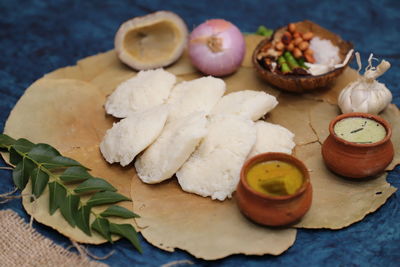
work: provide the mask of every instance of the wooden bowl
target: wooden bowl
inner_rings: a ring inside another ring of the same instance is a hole
[[[393,159],[394,155],[394,149],[391,140],[392,131],[389,123],[381,117],[366,113],[356,113],[348,113],[340,115],[335,118],[330,122],[329,129],[330,134],[324,142],[322,146],[322,156],[327,167],[333,172],[345,177],[359,179],[373,177],[383,172]],[[334,127],[337,122],[348,117],[361,117],[374,120],[379,123],[385,128],[386,132],[385,138],[378,142],[365,144],[355,143],[349,142],[337,136],[334,132]]]
[[[345,66],[341,67],[324,74],[315,76],[309,75],[280,74],[272,72],[261,65],[257,60],[257,56],[261,48],[266,44],[273,41],[275,38],[280,40],[281,37],[286,30],[287,32],[287,26],[277,29],[271,37],[260,42],[253,53],[252,60],[254,66],[258,74],[269,83],[285,91],[298,93],[302,93],[311,91],[328,86],[332,82],[344,71],[350,61],[350,59]],[[333,44],[339,48],[339,56],[342,62],[343,62],[347,54],[354,46],[349,42],[342,40],[341,37],[314,23],[307,20],[304,21],[295,23],[297,31],[301,33],[311,31],[315,34],[313,35],[321,38],[330,40]]]
[[[237,188],[236,195],[237,203],[240,210],[244,215],[253,221],[263,225],[272,226],[285,226],[296,222],[302,218],[310,208],[312,200],[312,187],[310,182],[310,178],[308,170],[302,162],[289,154],[272,152],[257,155],[246,161],[241,170],[240,177],[240,181]],[[302,186],[293,195],[273,196],[267,195],[259,192],[250,187],[247,181],[247,173],[256,163],[277,160],[286,162],[295,166],[300,170],[303,175],[304,179]]]

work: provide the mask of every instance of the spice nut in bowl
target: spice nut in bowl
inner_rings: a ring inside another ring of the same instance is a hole
[[[274,31],[274,34],[269,38],[261,41],[253,52],[252,61],[257,73],[267,82],[285,91],[297,93],[303,93],[327,87],[331,83],[341,74],[348,65],[352,57],[353,51],[353,45],[349,42],[342,40],[341,37],[310,21],[307,20],[295,23],[291,23]],[[286,63],[289,68],[281,68]],[[287,53],[290,57],[289,62],[285,62],[288,60]],[[298,66],[294,63],[292,66],[292,62],[297,62]],[[297,60],[292,61],[293,58]]]
[[[284,226],[292,224],[300,220],[310,208],[312,200],[312,188],[309,173],[305,165],[298,159],[288,154],[273,152],[269,152],[254,156],[246,161],[241,170],[240,179],[236,193],[236,197],[239,208],[244,215],[253,221],[260,224],[270,226]]]
[[[339,115],[330,122],[329,129],[329,135],[322,145],[322,156],[327,167],[333,172],[348,178],[354,178],[358,179],[363,178],[373,177],[383,172],[393,159],[394,155],[394,149],[391,140],[392,130],[390,124],[385,120],[379,116],[367,113],[359,113],[356,112]]]

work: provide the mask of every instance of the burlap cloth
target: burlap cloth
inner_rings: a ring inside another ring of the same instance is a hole
[[[11,210],[0,210],[0,266],[58,266],[72,266],[76,267],[81,266],[97,266],[106,266],[108,265],[89,260],[87,257],[76,254],[67,250],[61,246],[57,245],[51,240],[43,236],[25,223],[23,219],[18,216],[18,214]]]

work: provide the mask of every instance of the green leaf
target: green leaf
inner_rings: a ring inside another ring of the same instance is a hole
[[[4,148],[8,150],[9,150],[9,149],[16,141],[16,140],[12,138],[5,134],[0,134],[0,148]]]
[[[76,224],[78,227],[79,228],[88,235],[91,236],[90,223],[89,225],[90,217],[91,207],[87,205],[80,207],[76,214],[75,219]]]
[[[16,165],[21,161],[23,157],[21,154],[27,154],[34,146],[35,145],[31,142],[23,138],[21,138],[17,140],[10,149],[10,160],[11,164]]]
[[[49,145],[45,144],[35,144],[26,139],[22,138],[16,140],[4,134],[0,134],[0,149],[8,149],[10,156],[10,162],[16,166],[13,172],[13,176],[14,182],[18,188],[23,189],[31,177],[33,195],[39,197],[44,191],[48,183],[49,187],[49,212],[52,216],[59,208],[61,213],[66,220],[72,227],[76,226],[90,236],[92,230],[96,231],[112,243],[111,234],[116,234],[126,238],[141,252],[142,252],[135,229],[130,224],[118,224],[110,223],[106,217],[113,216],[124,218],[136,218],[140,216],[125,208],[115,205],[110,206],[100,214],[95,214],[96,218],[91,225],[90,223],[91,207],[99,205],[110,204],[131,199],[113,191],[117,190],[106,181],[100,178],[96,178],[89,174],[88,169],[75,160],[62,156],[56,149]],[[61,176],[57,176],[64,182],[76,182],[85,181],[75,188],[75,193],[83,193],[101,190],[108,190],[103,192],[97,192],[83,205],[79,196],[68,193],[69,192],[60,181],[53,181],[49,183],[49,177],[60,173],[61,169],[65,169]]]
[[[74,191],[76,193],[83,193],[97,191],[116,191],[116,188],[115,188],[109,183],[103,179],[99,178],[90,178],[85,181],[75,188]]]
[[[98,217],[92,224],[91,227],[93,229],[103,236],[106,239],[110,242],[112,242],[110,228],[110,224],[108,220],[103,218]]]
[[[45,168],[51,169],[63,167],[77,166],[81,166],[82,165],[78,162],[72,159],[65,157],[64,157],[53,147],[47,144],[41,144],[43,143],[35,145],[30,151],[29,150],[28,156],[37,162],[42,164]]]
[[[65,199],[60,203],[60,210],[62,214],[64,217],[72,227],[75,227],[76,223],[75,221],[74,214],[76,214],[80,200],[79,196],[73,195],[67,195]]]
[[[41,170],[41,169],[37,167],[38,168],[34,168],[31,173],[32,187],[32,193],[37,197],[39,197],[43,192],[45,188],[48,183],[49,179],[49,175]]]
[[[110,223],[110,229],[111,233],[119,235],[128,239],[139,252],[142,253],[142,249],[140,244],[139,242],[138,235],[136,231],[132,225],[128,224],[118,224]]]
[[[40,163],[46,162],[48,158],[56,157],[61,155],[56,149],[51,146],[47,144],[40,143],[35,145],[34,145],[32,149],[29,152],[29,156],[35,160]]]
[[[110,191],[107,191],[103,192],[99,192],[95,194],[88,200],[87,205],[94,206],[105,204],[107,204],[116,203],[121,201],[130,200],[130,199],[118,193]]]
[[[78,182],[92,178],[93,178],[93,176],[89,174],[87,170],[83,167],[79,166],[75,166],[67,168],[62,174],[61,173],[60,179],[65,182]]]
[[[113,216],[125,218],[139,218],[140,216],[123,207],[115,205],[113,205],[109,207],[99,215],[106,217]]]
[[[273,33],[273,30],[272,29],[268,29],[268,28],[262,25],[260,26],[259,26],[256,32],[256,34],[261,35],[266,37],[270,37]]]
[[[35,144],[24,138],[20,138],[14,143],[13,147],[18,151],[22,153],[27,153],[33,148]]]
[[[34,168],[34,166],[33,162],[26,158],[22,158],[24,159],[18,163],[13,171],[12,175],[15,186],[17,186],[18,189],[23,190],[28,182],[31,173]]]
[[[57,156],[44,163],[43,162],[43,166],[49,169],[59,168],[66,167],[79,166],[83,168],[86,168],[83,166],[78,162],[70,158],[62,156]]]
[[[14,165],[16,165],[22,161],[23,158],[12,146],[9,151],[10,157],[10,163]]]
[[[63,200],[64,201],[66,197],[66,195],[67,193],[65,188],[63,186],[56,182],[52,182],[50,183],[49,184],[49,211],[51,215],[59,208]]]

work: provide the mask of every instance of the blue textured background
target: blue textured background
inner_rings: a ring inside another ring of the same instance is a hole
[[[387,85],[394,95],[393,102],[400,106],[400,90],[399,86],[400,74],[400,1],[311,1],[216,1],[131,1],[127,0],[115,1],[80,1],[76,0],[40,1],[0,0],[0,131],[4,129],[4,124],[12,108],[29,85],[46,73],[58,68],[74,64],[78,59],[101,52],[112,49],[114,35],[121,23],[133,17],[160,10],[170,10],[180,15],[186,22],[190,29],[209,18],[223,18],[232,22],[245,32],[254,32],[261,23],[274,29],[293,21],[310,19],[340,35],[345,39],[352,41],[355,47],[362,55],[364,63],[371,51],[380,59],[384,58],[392,63],[392,68],[379,80]],[[235,255],[221,260],[208,262],[196,259],[182,250],[170,253],[159,250],[148,244],[141,238],[145,253],[140,254],[133,250],[128,242],[122,240],[113,245],[89,246],[90,251],[99,256],[105,255],[113,249],[116,253],[104,262],[114,266],[134,265],[147,266],[159,266],[174,260],[188,259],[200,266],[282,266],[400,266],[400,193],[396,192],[383,207],[376,212],[367,216],[363,221],[339,231],[323,230],[299,230],[295,245],[280,256],[251,256]],[[67,246],[71,245],[68,240],[49,228],[35,223],[35,228],[58,243]],[[13,188],[10,171],[0,170],[0,192],[7,192]],[[27,219],[19,200],[15,200],[5,204],[0,204],[0,209],[11,208]],[[399,189],[400,167],[389,174],[389,182]],[[4,166],[4,162],[0,161],[0,166]]]

